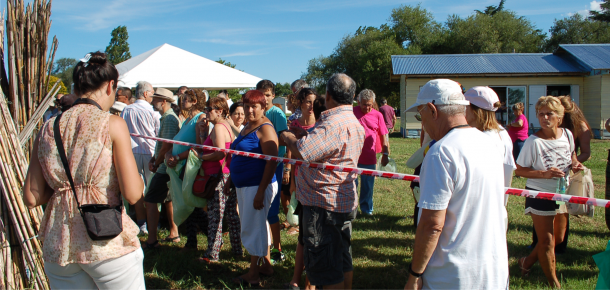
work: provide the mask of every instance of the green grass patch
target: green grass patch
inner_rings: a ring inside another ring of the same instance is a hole
[[[414,201],[407,181],[376,178],[374,199],[375,215],[368,217],[358,216],[353,225],[354,288],[367,289],[402,289],[407,279],[406,268],[411,260],[415,231],[413,216]],[[231,253],[229,237],[224,236],[224,246],[220,255],[221,263],[209,265],[196,261],[204,252],[207,247],[207,237],[199,233],[199,251],[182,252],[186,236],[181,236],[181,242],[176,244],[163,244],[159,250],[146,251],[144,263],[146,284],[148,289],[199,289],[240,288],[230,280],[248,271],[249,258],[235,258]],[[591,289],[595,287],[599,271],[591,255],[604,251],[610,236],[604,220],[604,209],[597,207],[594,219],[571,217],[571,232],[567,254],[557,255],[557,275],[565,289]],[[530,253],[527,247],[531,242],[532,228],[531,217],[523,215],[525,198],[511,196],[508,203],[509,226],[507,240],[511,275],[510,279],[511,289],[530,289],[547,288],[546,279],[539,265],[535,264],[528,278],[521,277],[517,259]],[[287,259],[284,263],[274,266],[275,274],[271,277],[262,277],[264,288],[279,289],[292,278],[297,235],[289,235],[282,231],[282,246]],[[606,159],[610,141],[592,140],[592,158],[584,164],[592,170],[595,184],[596,198],[604,198]],[[406,168],[405,162],[419,146],[419,140],[401,138],[397,132],[390,137],[392,156],[395,160],[399,172],[412,174],[413,170]],[[525,188],[525,178],[513,178],[513,187]],[[168,232],[163,230],[160,238],[167,236]]]

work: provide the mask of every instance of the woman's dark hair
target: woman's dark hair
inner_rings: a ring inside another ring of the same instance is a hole
[[[313,110],[316,121],[320,119],[321,113],[327,110],[325,99],[324,97],[318,96],[317,96],[313,103]]]
[[[198,102],[191,109],[195,109],[199,111],[204,111],[207,105],[206,96],[203,92],[203,91],[196,89],[189,89],[180,97],[182,97],[181,101],[183,101],[187,99],[191,102]],[[182,103],[181,106],[183,105]]]
[[[319,95],[314,89],[308,88],[302,88],[298,93],[296,97],[296,99],[299,109],[305,99],[310,95],[314,95],[316,99],[317,97],[318,99]]]
[[[238,107],[242,107],[243,109],[243,102],[236,102],[232,104],[229,110],[229,115],[232,115]]]
[[[113,90],[116,90],[119,74],[114,65],[107,60],[106,54],[99,51],[90,53],[90,59],[86,62],[80,61],[75,67],[73,72],[74,90],[77,95],[81,96],[99,89],[105,82],[114,81],[114,85]]]
[[[173,104],[172,102],[171,107],[172,109],[177,116],[179,116],[181,112],[180,106],[176,104]]]
[[[207,102],[207,106],[211,109],[216,110],[220,110],[222,111],[221,115],[224,119],[229,113],[229,108],[227,102],[224,98],[220,97],[213,97],[215,98],[210,98]]]

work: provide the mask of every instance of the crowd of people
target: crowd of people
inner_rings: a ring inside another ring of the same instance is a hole
[[[383,98],[378,108],[375,92],[365,88],[356,95],[356,82],[341,72],[330,76],[323,96],[299,79],[290,86],[294,94],[288,95],[288,108],[294,113],[289,117],[274,104],[275,85],[265,79],[234,101],[225,90],[212,97],[207,90],[180,87],[176,92],[140,81],[134,90],[117,86],[119,75],[104,53],[96,52],[81,60],[74,69],[74,95],[61,96],[36,139],[24,190],[24,203],[30,207],[47,204],[40,230],[46,271],[52,288],[144,289],[143,250],[156,251],[161,243],[180,243],[179,225],[184,223],[185,251],[196,251],[198,230],[207,235],[207,248],[197,259],[204,263],[219,263],[223,239],[223,219],[227,221],[233,255],[243,258],[244,248],[251,257],[248,272],[233,279],[236,284],[258,286],[262,277],[274,274],[274,266],[285,260],[280,233],[282,229],[298,236],[293,278],[285,285],[289,289],[322,287],[328,289],[352,289],[353,270],[351,245],[352,223],[358,214],[373,215],[374,177],[298,166],[130,136],[129,133],[215,147],[336,165],[372,169],[389,162],[390,148],[389,135],[397,123],[394,111]],[[540,97],[535,107],[541,129],[530,136],[522,102],[512,106],[514,120],[505,129],[496,119],[496,111],[502,106],[496,93],[489,87],[473,87],[466,91],[455,80],[439,79],[426,82],[408,112],[415,112],[422,125],[422,147],[409,162],[420,176],[420,184],[412,184],[416,205],[416,236],[406,289],[435,288],[508,288],[509,279],[506,234],[509,222],[506,207],[508,199],[503,188],[511,185],[513,174],[527,179],[527,189],[556,193],[558,179],[568,177],[569,171],[578,172],[590,155],[591,129],[577,105],[568,97]],[[570,223],[565,207],[553,201],[527,198],[524,213],[532,217],[534,228],[531,254],[517,261],[524,276],[538,261],[552,287],[561,287],[555,272],[555,252],[565,251]],[[94,240],[82,215],[84,205],[98,204],[116,208],[124,201],[133,206],[134,219],[124,207],[117,208],[121,232],[111,237]],[[286,213],[293,197],[297,203],[298,226],[279,221],[280,208]],[[180,207],[172,202],[185,199],[183,194],[195,194],[203,206]],[[169,234],[160,242],[158,230],[161,205],[165,210]],[[194,158],[199,161],[194,180],[187,165]]]

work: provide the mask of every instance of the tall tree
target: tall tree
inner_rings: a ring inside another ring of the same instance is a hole
[[[501,0],[498,6],[492,6],[494,5],[487,6],[485,10],[484,11],[476,10],[474,11],[478,13],[478,14],[482,14],[486,15],[491,16],[495,15],[497,12],[503,11],[505,0]]]
[[[439,23],[435,21],[432,13],[421,7],[421,3],[414,7],[403,5],[397,8],[392,9],[391,15],[389,20],[396,42],[407,50],[405,54],[421,54],[438,53],[438,48],[442,43],[446,32],[444,27]]]
[[[238,89],[228,89],[227,92],[229,96],[229,98],[233,101],[237,101],[241,100],[242,94],[241,96],[242,92]],[[229,67],[234,68],[236,67],[236,64],[233,64],[220,58],[215,62],[225,65]],[[208,91],[211,97],[215,97],[219,92],[220,94],[220,90],[212,90]]]
[[[291,83],[279,83],[279,82],[275,84],[275,96],[278,97],[283,97],[293,93],[291,89],[290,84]]]
[[[126,26],[119,26],[111,32],[111,39],[109,44],[106,48],[105,52],[107,56],[109,61],[115,65],[131,58],[131,55],[129,49],[128,38],[129,38]]]
[[[71,58],[59,58],[55,63],[52,71],[52,75],[61,79],[63,83],[68,88],[70,88],[73,82],[73,71],[75,66],[78,62],[78,60]]]
[[[577,13],[573,15],[560,20],[556,20],[550,30],[550,37],[546,42],[545,51],[552,52],[558,48],[559,44],[573,44],[596,43],[610,43],[610,22],[596,21],[587,18]]]
[[[590,13],[590,19],[593,20],[601,21],[606,22],[610,22],[610,0],[603,0],[603,3],[600,4],[601,10],[600,12],[591,10],[589,13]]]

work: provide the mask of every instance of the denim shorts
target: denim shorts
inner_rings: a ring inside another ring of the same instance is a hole
[[[300,231],[303,232],[304,254],[304,262],[307,275],[312,285],[318,286],[331,285],[337,284],[343,282],[345,272],[353,271],[351,247],[352,221],[356,215],[356,210],[349,213],[342,213],[332,212],[319,207],[309,206],[302,206],[302,219],[304,223],[300,227]]]

